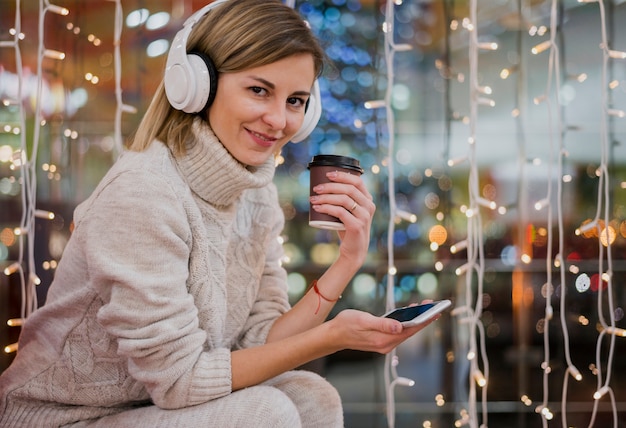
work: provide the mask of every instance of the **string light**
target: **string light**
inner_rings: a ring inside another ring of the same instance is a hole
[[[459,242],[455,244],[454,244],[450,247],[450,251],[452,254],[456,254],[458,252],[463,250],[467,248],[468,242],[467,240],[463,240]]]
[[[553,418],[553,414],[550,409],[546,406],[542,405],[537,406],[537,407],[535,411],[540,414],[544,418],[544,422],[546,420],[552,420]]]
[[[21,266],[19,262],[14,262],[9,265],[10,266],[5,267],[4,271],[3,271],[6,276],[9,276],[21,270]]]
[[[494,107],[495,105],[495,101],[492,99],[484,97],[478,97],[477,99],[477,103],[480,105],[486,105],[484,106]]]
[[[13,343],[4,347],[4,352],[7,354],[13,353],[17,352],[18,348],[18,343]]]
[[[486,199],[482,197],[476,197],[475,199],[478,204],[485,207],[491,209],[489,210],[494,210],[497,208],[497,204],[495,201],[491,201]]]
[[[41,284],[41,280],[36,274],[31,272],[29,275],[29,283],[33,285],[37,286]]]
[[[114,47],[115,92],[116,100],[116,109],[114,123],[114,139],[116,151],[120,154],[123,150],[122,124],[122,114],[127,113],[134,114],[138,111],[135,107],[128,105],[123,102],[121,82],[122,78],[121,43],[121,38],[123,26],[123,10],[120,0],[108,0],[115,3],[114,39],[113,43]]]
[[[37,51],[37,70],[34,82],[35,91],[34,98],[34,116],[32,138],[32,145],[26,142],[26,113],[24,105],[24,75],[20,42],[26,38],[21,29],[20,0],[15,1],[15,21],[10,33],[14,40],[0,42],[0,48],[12,48],[15,59],[17,87],[15,89],[14,99],[4,99],[2,105],[6,107],[15,106],[18,124],[12,132],[20,139],[20,148],[14,151],[11,157],[10,169],[20,173],[19,182],[21,187],[22,201],[22,214],[20,225],[12,230],[17,239],[18,259],[3,270],[5,275],[17,275],[21,290],[21,300],[20,317],[8,320],[8,326],[19,326],[38,306],[35,287],[42,283],[36,272],[35,257],[35,218],[53,220],[56,215],[52,212],[36,208],[37,183],[37,157],[40,139],[41,129],[46,123],[42,116],[42,105],[44,81],[43,59],[64,60],[66,56],[64,52],[46,47],[44,41],[44,31],[47,12],[62,16],[70,15],[69,9],[51,3],[47,0],[39,0]],[[18,347],[15,343],[4,346],[5,353],[17,352]]]
[[[20,130],[26,129],[26,115],[24,106],[22,102],[24,83],[22,78],[23,74],[22,57],[20,45],[20,41],[25,39],[21,29],[20,5],[18,0],[15,1],[15,18],[13,28],[10,32],[14,39],[0,42],[0,47],[5,48],[12,49],[16,67],[17,83],[15,98],[3,100],[3,106],[15,106],[17,109],[17,118]],[[4,274],[8,276],[17,273],[20,275],[20,282],[23,286],[22,291],[22,300],[26,299],[24,273],[22,269],[22,264],[24,261],[24,236],[28,233],[27,220],[27,215],[23,215],[23,221],[20,227],[15,228],[14,233],[17,238],[19,251],[18,254],[18,260],[12,263],[4,269]],[[15,171],[20,171],[20,169],[26,162],[26,158],[25,154],[27,145],[25,132],[19,132],[18,135],[20,142],[20,149],[13,152],[11,156],[11,163],[10,168]],[[24,176],[20,180],[23,193],[26,185],[29,181],[28,173],[22,170]],[[5,346],[4,351],[7,353],[15,352],[18,347],[14,344]],[[23,214],[27,214],[27,209],[23,206]],[[27,198],[22,199],[23,204],[27,203]],[[21,307],[27,306],[33,307],[27,303]]]
[[[489,42],[491,43],[477,43],[477,47],[478,49],[487,50],[493,51],[498,49],[498,44],[494,42]]]
[[[604,331],[608,334],[609,334],[621,337],[626,337],[626,329],[619,328],[610,326],[609,326],[604,329]]]
[[[396,210],[396,216],[401,219],[411,223],[416,223],[417,221],[417,215],[414,214],[403,210]]]
[[[536,55],[548,50],[548,76],[545,94],[535,98],[534,105],[544,104],[547,112],[547,124],[550,130],[549,139],[549,145],[550,149],[546,181],[548,182],[547,197],[535,203],[535,210],[540,211],[547,207],[546,218],[547,226],[546,277],[545,308],[545,314],[543,326],[544,355],[543,372],[543,400],[536,410],[541,415],[543,427],[546,427],[548,421],[553,419],[553,414],[548,407],[549,389],[549,376],[553,371],[548,363],[550,359],[550,327],[553,316],[552,300],[552,261],[551,256],[554,244],[553,229],[553,210],[550,202],[552,191],[552,169],[554,154],[558,152],[557,161],[557,176],[562,176],[563,148],[563,141],[561,133],[557,133],[558,147],[555,147],[553,129],[562,129],[560,110],[561,103],[559,91],[555,89],[556,102],[553,104],[550,96],[552,89],[561,87],[560,76],[559,46],[556,39],[559,28],[557,24],[558,13],[556,0],[552,0],[550,11],[550,39],[535,46],[531,49],[531,53]],[[563,254],[563,231],[562,192],[563,180],[558,180],[556,213],[559,233],[558,254]],[[569,347],[567,329],[566,325],[562,325],[565,338],[565,353],[568,365],[572,366],[569,355]],[[565,267],[564,263],[559,263],[561,279],[561,283],[565,285]],[[564,426],[568,426],[565,421],[566,417],[564,406],[561,413]],[[563,394],[562,407],[566,401],[567,393],[566,388],[563,388]],[[564,305],[566,293],[562,289],[561,296],[561,305]],[[564,316],[563,309],[560,316]]]
[[[531,50],[532,53],[536,55],[541,53],[545,51],[552,46],[552,42],[550,39],[539,44],[534,46]]]
[[[42,52],[42,56],[48,58],[57,60],[61,60],[65,59],[65,53],[60,51],[49,49],[44,49]]]
[[[406,386],[410,387],[415,385],[415,381],[411,379],[404,377],[398,377],[392,381],[392,386],[399,385]]]
[[[483,374],[479,369],[475,369],[473,375],[474,379],[479,387],[483,387],[486,386],[487,382]]]
[[[472,265],[472,263],[470,262],[468,262],[464,264],[455,269],[455,273],[457,276],[461,276],[465,274],[469,270]]]
[[[367,109],[371,109],[384,108],[386,107],[386,102],[383,100],[374,100],[370,101],[366,101],[363,106]]]
[[[487,396],[489,373],[489,362],[487,357],[484,328],[481,318],[482,314],[482,300],[484,280],[484,244],[482,220],[478,206],[491,210],[497,209],[497,203],[480,196],[478,167],[476,160],[476,148],[477,144],[476,131],[479,106],[495,107],[495,100],[481,95],[491,95],[491,87],[478,84],[478,49],[498,49],[496,44],[487,45],[478,42],[477,27],[477,0],[471,0],[469,6],[469,18],[463,19],[463,27],[469,32],[469,66],[470,112],[468,121],[469,129],[468,144],[469,152],[467,159],[469,166],[468,182],[470,199],[468,208],[464,210],[467,220],[467,236],[463,245],[467,250],[467,262],[455,269],[456,276],[465,276],[465,301],[461,303],[467,316],[459,318],[458,323],[468,329],[469,336],[467,358],[469,363],[468,408],[463,417],[455,422],[455,426],[468,425],[473,428],[478,427],[477,386],[481,388],[481,404],[482,426],[487,426],[488,419],[487,404]],[[482,363],[482,370],[478,367]]]
[[[465,314],[470,312],[470,308],[467,306],[457,306],[451,310],[451,315],[453,316],[457,316]]]
[[[582,376],[579,370],[574,366],[573,365],[569,365],[567,371],[575,380],[580,381],[582,380]]]
[[[56,14],[64,16],[69,14],[69,10],[66,8],[51,4],[47,1],[45,1],[45,10],[49,11]]]
[[[33,213],[35,217],[43,219],[52,220],[55,218],[55,214],[52,212],[44,210],[39,209],[35,209]]]
[[[623,118],[626,116],[626,112],[625,112],[622,110],[612,109],[608,109],[607,112],[608,115],[613,116],[619,118]]]
[[[468,160],[468,158],[467,156],[463,156],[458,158],[453,159],[449,159],[447,162],[447,164],[449,167],[453,167],[458,165]]]
[[[596,347],[596,359],[598,391],[594,395],[594,401],[590,426],[592,425],[598,410],[599,399],[609,392],[611,399],[611,408],[615,427],[617,427],[617,410],[612,391],[609,386],[611,380],[616,338],[616,334],[609,334],[608,345],[604,347],[603,343],[607,331],[615,331],[615,310],[613,300],[613,284],[612,277],[613,267],[612,242],[608,238],[608,232],[602,231],[597,235],[599,253],[598,258],[598,273],[607,286],[598,286],[597,310],[598,318],[602,329],[598,335]],[[597,2],[600,18],[601,40],[600,47],[602,51],[601,96],[602,107],[601,112],[600,155],[600,165],[597,170],[599,174],[596,213],[590,224],[599,225],[603,213],[603,224],[608,226],[611,206],[610,194],[611,195],[609,171],[608,166],[612,140],[609,136],[608,117],[613,116],[620,117],[619,113],[610,109],[608,77],[610,61],[614,59],[626,59],[626,53],[609,49],[605,8],[603,0]],[[604,313],[609,313],[608,323],[605,318]],[[606,350],[607,354],[603,356],[601,352],[602,348]],[[606,361],[606,368],[601,364]],[[606,261],[606,272],[603,266]],[[610,273],[605,278],[604,273]],[[606,291],[607,297],[603,298]],[[608,307],[604,308],[605,303]]]
[[[513,66],[515,67],[504,68],[501,70],[499,75],[502,80],[504,80],[508,78],[515,70],[516,72],[517,67]]]
[[[15,327],[22,326],[24,321],[24,319],[20,318],[13,318],[15,319],[11,319],[7,320],[7,325],[11,327]]]
[[[410,387],[416,383],[413,380],[405,377],[396,377],[389,385],[387,389],[387,400],[388,422],[388,427],[393,427],[395,424],[395,387],[398,385]],[[394,368],[397,364],[397,359],[394,359]]]
[[[592,230],[597,227],[598,223],[597,220],[593,220],[580,226],[580,227],[576,229],[575,234],[578,235],[584,234]]]
[[[626,52],[622,51],[609,50],[608,53],[609,57],[615,59],[626,59]]]
[[[535,210],[538,211],[542,210],[544,208],[549,204],[549,199],[547,198],[545,198],[541,200],[536,202],[534,205]]]
[[[28,232],[28,230],[21,227],[17,227],[13,229],[13,232],[15,236],[22,236],[27,234]]]
[[[598,390],[593,394],[593,398],[596,400],[598,400],[602,398],[608,391],[609,393],[609,388],[608,386],[604,386]]]
[[[395,67],[394,60],[396,52],[408,51],[412,46],[405,44],[398,44],[394,43],[393,31],[395,16],[395,9],[396,3],[387,1],[385,9],[385,20],[383,27],[387,80],[387,86],[384,100],[369,101],[365,103],[365,107],[369,109],[386,107],[386,120],[389,138],[388,145],[389,160],[394,152],[395,140],[395,123],[394,112],[391,106],[392,93],[394,85]],[[388,200],[390,212],[397,214],[389,216],[387,236],[388,268],[386,294],[386,311],[395,309],[395,294],[396,270],[394,258],[394,238],[396,216],[410,221],[417,220],[416,216],[398,209],[396,205],[395,194],[395,170],[393,161],[388,162]],[[396,368],[398,361],[395,348],[385,356],[384,376],[387,398],[387,419],[389,428],[394,428],[395,420],[394,388],[398,383],[405,384],[410,381],[398,376]]]

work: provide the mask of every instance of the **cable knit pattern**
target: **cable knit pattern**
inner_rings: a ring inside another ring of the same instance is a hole
[[[229,155],[203,120],[197,118],[192,127],[196,138],[188,143],[188,153],[175,160],[165,145],[155,141],[144,153],[127,152],[117,161],[92,194],[75,212],[75,227],[49,291],[46,304],[29,318],[20,336],[20,350],[12,366],[0,376],[0,427],[58,426],[120,413],[153,403],[161,409],[182,409],[231,395],[230,350],[263,344],[274,320],[289,309],[285,273],[278,263],[283,251],[277,240],[284,221],[273,180],[273,158],[259,168],[246,168]],[[133,427],[147,426],[140,420],[132,420]],[[222,423],[211,421],[216,426],[227,426],[228,414]]]

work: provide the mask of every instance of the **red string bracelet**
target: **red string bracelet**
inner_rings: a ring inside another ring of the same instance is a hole
[[[316,310],[315,313],[316,314],[318,313],[321,306],[321,301],[322,299],[328,302],[336,302],[340,299],[339,298],[333,300],[326,297],[321,293],[317,285],[317,280],[312,281],[312,287],[314,291],[318,296],[318,305]]]

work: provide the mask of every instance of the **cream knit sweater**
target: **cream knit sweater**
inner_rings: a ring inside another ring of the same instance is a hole
[[[283,251],[277,240],[284,221],[273,182],[273,158],[259,168],[246,168],[232,158],[203,121],[197,119],[193,128],[196,139],[189,142],[187,155],[176,160],[164,145],[156,140],[145,153],[127,152],[114,165],[89,198],[75,209],[75,228],[57,270],[44,307],[36,311],[24,326],[16,359],[0,378],[0,426],[36,427],[56,426],[116,413],[152,402],[163,409],[180,409],[231,394],[230,350],[262,344],[274,320],[289,309],[285,272],[278,263]]]

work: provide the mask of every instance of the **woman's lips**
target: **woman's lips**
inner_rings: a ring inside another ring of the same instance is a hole
[[[251,130],[248,130],[248,132],[256,143],[264,147],[270,147],[274,145],[277,140],[276,138],[270,137],[264,134],[259,133]]]

